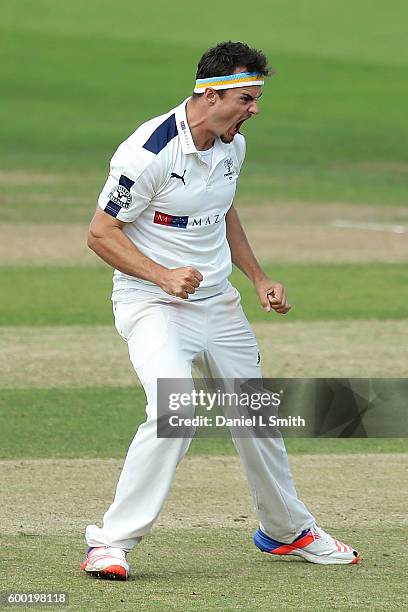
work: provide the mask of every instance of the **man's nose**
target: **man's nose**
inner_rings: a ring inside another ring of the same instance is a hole
[[[259,112],[259,107],[257,101],[253,101],[248,108],[248,112],[249,112],[253,115],[257,115]]]

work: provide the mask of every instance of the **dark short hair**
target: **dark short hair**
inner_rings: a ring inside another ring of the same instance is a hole
[[[208,78],[233,74],[238,67],[245,67],[248,72],[256,72],[264,76],[268,76],[273,72],[268,66],[268,60],[263,52],[254,48],[249,47],[246,43],[227,41],[218,44],[204,53],[198,63],[196,75],[196,79]],[[203,94],[192,94],[198,96]]]

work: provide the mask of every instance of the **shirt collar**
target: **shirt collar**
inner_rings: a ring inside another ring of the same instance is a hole
[[[186,105],[190,97],[187,97],[175,110],[175,116],[177,128],[182,148],[184,154],[197,153],[197,150],[194,143],[189,126],[187,121],[186,110]]]
[[[188,123],[186,113],[186,104],[192,98],[188,96],[175,110],[175,116],[177,128],[182,148],[184,154],[194,153],[198,153]],[[229,144],[223,143],[221,139],[217,137],[214,144],[214,153],[218,153],[218,155],[224,157],[230,154],[231,145]]]

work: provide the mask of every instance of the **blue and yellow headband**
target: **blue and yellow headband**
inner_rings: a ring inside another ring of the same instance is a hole
[[[263,75],[256,73],[242,72],[244,73],[239,73],[230,75],[201,79],[197,79],[195,84],[194,93],[203,93],[206,88],[211,88],[216,90],[225,89],[248,86],[264,86],[264,79]]]

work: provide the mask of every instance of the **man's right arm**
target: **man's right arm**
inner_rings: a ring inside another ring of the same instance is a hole
[[[126,223],[106,213],[98,206],[91,223],[88,235],[88,246],[102,259],[113,267],[128,275],[152,282],[160,287],[168,294],[187,299],[189,294],[193,294],[203,278],[199,271],[190,266],[173,269],[169,269],[153,261],[142,253],[125,234],[122,230]]]

